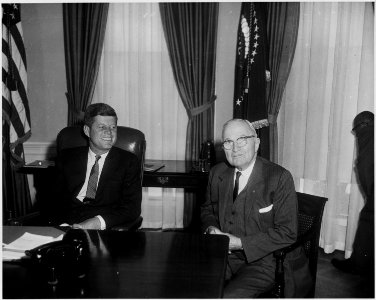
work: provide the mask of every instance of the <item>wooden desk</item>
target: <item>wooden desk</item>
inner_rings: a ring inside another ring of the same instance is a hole
[[[89,230],[89,237],[90,261],[87,274],[84,280],[74,280],[67,283],[62,278],[55,288],[48,284],[41,272],[26,265],[3,262],[3,298],[217,298],[222,297],[228,247],[228,238],[223,236],[168,232],[133,232],[101,231]],[[3,231],[4,242],[8,242],[26,231],[41,234],[52,229],[47,227],[10,227],[4,226]]]
[[[156,165],[160,164],[164,165],[164,167],[155,172],[144,171],[143,184],[144,187],[158,187],[181,188],[197,190],[205,190],[207,185],[208,179],[208,172],[201,172],[195,171],[194,165],[192,161],[176,160],[146,160],[145,164],[150,164],[155,163]]]
[[[181,188],[197,190],[206,189],[208,178],[208,172],[201,172],[195,171],[195,166],[193,162],[181,160],[146,160],[145,163],[147,164],[164,165],[164,167],[156,171],[144,171],[143,182],[143,187],[156,187]],[[53,179],[56,171],[54,165],[50,165],[46,168],[38,167],[33,167],[25,165],[19,171],[23,173],[37,175],[36,177],[44,176],[43,181],[48,178]]]

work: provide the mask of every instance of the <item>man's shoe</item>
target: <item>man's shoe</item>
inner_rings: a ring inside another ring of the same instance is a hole
[[[346,259],[342,260],[334,258],[333,258],[331,262],[333,265],[335,267],[340,270],[344,272],[353,274],[357,274],[357,272],[351,260],[352,259]]]

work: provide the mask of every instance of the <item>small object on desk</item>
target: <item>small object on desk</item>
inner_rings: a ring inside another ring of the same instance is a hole
[[[145,163],[144,166],[144,171],[155,172],[161,169],[165,166],[164,164],[152,163]]]
[[[27,167],[42,168],[48,168],[50,166],[54,166],[55,164],[55,162],[50,160],[37,160],[32,162],[24,165]]]

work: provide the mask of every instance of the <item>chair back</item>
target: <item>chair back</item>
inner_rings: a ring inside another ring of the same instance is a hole
[[[309,230],[314,232],[310,239],[303,243],[303,248],[309,260],[309,267],[313,280],[313,285],[312,289],[309,294],[313,297],[315,291],[316,279],[318,256],[319,241],[321,225],[322,218],[325,204],[328,199],[323,197],[297,192],[298,206],[298,237],[301,236]]]
[[[117,140],[115,144],[116,147],[126,150],[136,155],[140,163],[141,167],[141,183],[143,178],[144,162],[145,160],[146,142],[144,133],[137,129],[129,127],[121,126],[117,126]],[[82,146],[88,146],[88,137],[84,134],[82,126],[71,126],[63,128],[58,134],[56,141],[57,155],[64,149],[77,147]]]

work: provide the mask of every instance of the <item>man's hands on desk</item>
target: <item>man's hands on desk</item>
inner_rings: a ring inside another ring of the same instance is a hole
[[[213,226],[209,226],[205,232],[205,233],[210,234],[218,234],[225,235],[229,237],[229,253],[231,253],[231,251],[238,250],[243,250],[241,239],[231,234],[223,232],[219,229]]]
[[[101,225],[100,221],[98,217],[94,217],[89,219],[88,219],[82,222],[77,224],[73,224],[72,227],[75,229],[95,229],[99,230],[101,229]]]

